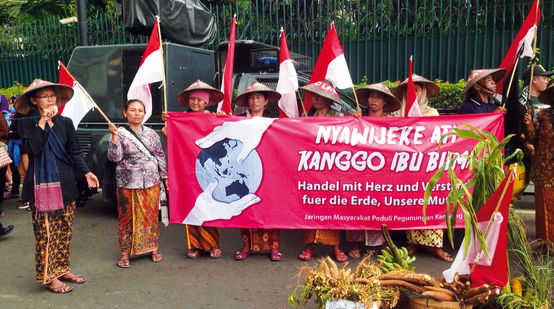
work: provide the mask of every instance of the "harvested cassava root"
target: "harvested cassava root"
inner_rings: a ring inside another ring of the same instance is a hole
[[[493,287],[481,293],[475,295],[470,298],[464,299],[464,303],[468,304],[469,305],[477,305],[487,303],[491,301],[499,295],[500,295],[500,289],[496,287]]]
[[[437,281],[426,274],[420,274],[407,271],[394,271],[380,275],[376,278],[380,281],[381,286],[388,287],[397,287],[403,290],[420,294],[438,301],[457,301],[465,304],[472,305],[484,304],[491,301],[500,294],[500,289],[485,284],[481,286],[470,288],[471,284],[469,275],[465,275],[461,276],[456,274],[453,283],[446,283],[442,277]],[[367,279],[356,279],[356,282],[363,284],[371,284]]]
[[[455,300],[453,296],[447,293],[439,292],[431,290],[430,290],[420,293],[424,296],[427,296],[437,300],[444,301],[453,301]]]
[[[379,280],[401,280],[420,285],[434,286],[439,287],[439,283],[430,276],[426,274],[420,274],[412,272],[400,271],[393,271],[379,276],[378,277]]]
[[[411,291],[417,293],[421,293],[426,290],[422,287],[403,280],[381,280],[380,278],[380,282],[381,286],[388,287],[398,287],[403,288],[409,291]]]

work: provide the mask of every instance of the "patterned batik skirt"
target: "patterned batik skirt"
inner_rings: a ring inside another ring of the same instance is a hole
[[[324,245],[339,245],[341,238],[341,230],[304,230],[304,244],[316,243],[320,243]]]
[[[535,184],[535,213],[536,238],[546,241],[551,247],[554,241],[554,188]]]
[[[58,278],[70,271],[70,247],[72,232],[72,227],[75,210],[75,201],[64,208],[63,212],[54,214],[45,213],[37,216],[34,212],[32,221],[35,238],[36,279],[44,284],[48,284],[53,280]]]
[[[241,234],[243,243],[248,244],[250,251],[264,251],[269,250],[278,249],[280,245],[280,229],[241,229]]]
[[[385,241],[384,237],[381,231],[377,230],[348,230],[346,233],[346,240],[349,242],[363,242],[367,246],[378,246],[382,245]]]
[[[209,251],[214,248],[218,246],[220,241],[220,229],[215,227],[206,227],[187,225],[186,228],[187,232],[188,242],[191,248]]]
[[[118,211],[119,215],[118,228],[118,233],[120,253],[132,256],[147,253],[158,250],[158,244],[160,236],[160,230],[158,224],[159,194],[160,190],[160,185],[158,184],[152,187],[144,189],[135,189],[117,188]]]
[[[406,231],[406,235],[408,244],[415,245],[419,245],[437,248],[443,248],[443,237],[444,231],[441,229],[430,229],[428,230],[410,230]]]

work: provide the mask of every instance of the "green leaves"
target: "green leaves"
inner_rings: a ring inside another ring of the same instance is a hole
[[[469,129],[455,128],[453,133],[449,133],[442,136],[438,147],[442,146],[442,141],[448,136],[453,135],[460,138],[477,140],[477,142],[470,154],[449,153],[446,163],[462,158],[467,159],[469,166],[468,171],[472,177],[464,183],[458,176],[450,164],[445,164],[438,169],[429,182],[424,195],[423,215],[425,223],[426,208],[433,188],[443,176],[445,172],[450,180],[452,188],[447,197],[445,219],[450,242],[453,248],[453,232],[456,221],[456,215],[460,209],[464,215],[464,225],[466,241],[464,245],[464,253],[466,257],[472,236],[489,258],[485,237],[477,222],[476,213],[493,194],[505,175],[503,167],[505,161],[502,150],[513,135],[506,136],[500,143],[493,133],[478,129],[468,124],[462,124]],[[519,149],[510,158],[514,157],[521,158],[523,153]]]

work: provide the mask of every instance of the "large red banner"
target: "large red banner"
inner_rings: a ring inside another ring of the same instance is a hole
[[[448,152],[469,153],[477,141],[448,136],[439,149],[438,144],[442,135],[451,132],[455,127],[466,128],[463,123],[491,132],[501,140],[503,136],[503,114],[462,115],[431,117],[327,117],[268,119],[270,118],[220,117],[213,114],[169,113],[168,128],[168,151],[170,215],[170,222],[219,227],[306,229],[316,228],[333,229],[379,229],[384,222],[391,229],[445,228],[446,197],[450,190],[450,181],[445,177],[435,186],[426,211],[427,225],[423,223],[422,210],[424,191],[429,180],[442,164],[453,164],[457,173],[466,181],[469,176],[467,160],[462,158],[448,162]],[[461,212],[457,217],[458,224],[464,224]]]

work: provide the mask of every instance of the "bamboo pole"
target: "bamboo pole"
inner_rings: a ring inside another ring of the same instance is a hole
[[[352,88],[355,100],[356,101],[357,111],[361,111],[361,110],[358,99],[356,92],[356,90],[354,86]]]
[[[518,53],[518,55],[516,59],[516,61],[512,70],[512,72],[509,83],[508,88],[506,93],[506,97],[508,97],[510,92],[514,76],[517,69],[518,64],[520,57],[519,58],[520,53]],[[502,106],[503,107],[505,107],[505,101],[507,100],[503,100],[504,102]]]
[[[302,98],[299,92],[300,91],[296,91],[297,95],[298,93],[298,99],[299,97],[302,108],[304,117],[307,117],[307,111],[306,111],[304,103]]]
[[[111,122],[104,112],[102,110],[96,103],[89,94],[86,90],[67,69],[61,62],[62,61],[58,61],[58,63],[62,69],[64,69],[68,75],[72,78],[72,80],[76,82],[78,87],[79,87],[90,101],[94,103],[95,107],[104,119],[105,119],[107,123],[111,123]]]
[[[540,6],[540,0],[537,0],[537,4],[535,10],[535,21],[534,26],[536,27],[534,35],[533,52],[534,56],[532,60],[530,73],[529,86],[528,96],[527,101],[529,101],[531,97],[531,87],[534,74],[534,69],[535,63],[534,59],[536,58],[536,46],[537,42],[538,24],[537,26],[538,20],[538,10]]]
[[[160,51],[162,59],[162,70],[164,78],[162,82],[163,93],[164,105],[164,111],[167,112],[167,86],[166,81],[165,62],[163,50],[163,43],[161,33],[161,25],[160,20],[158,15],[156,15],[156,19],[158,23],[158,34],[160,45]]]

